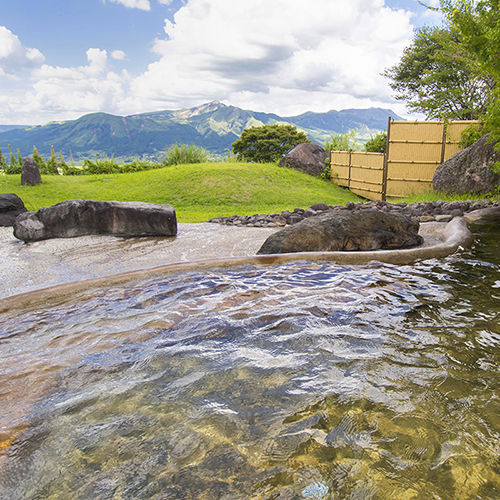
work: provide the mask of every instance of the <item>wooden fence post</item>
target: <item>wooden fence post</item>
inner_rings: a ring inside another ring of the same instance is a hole
[[[446,147],[446,141],[447,123],[445,119],[443,122],[443,130],[442,145],[441,158],[441,162],[440,164],[444,163]]]
[[[348,189],[350,189],[351,185],[351,164],[352,166],[351,158],[352,150],[349,150],[349,157],[348,164],[349,168],[348,173]]]
[[[389,150],[390,140],[390,136],[391,118],[389,115],[388,119],[387,132],[386,146],[386,150],[384,156],[383,170],[382,187],[382,191],[381,195],[382,201],[386,201],[387,195],[387,188],[388,166]]]

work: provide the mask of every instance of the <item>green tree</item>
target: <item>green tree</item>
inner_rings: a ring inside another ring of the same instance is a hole
[[[291,125],[281,125],[275,124],[256,127],[251,127],[243,130],[240,138],[232,144],[233,151],[237,156],[239,160],[262,163],[267,163],[279,161],[283,155],[287,153],[299,144],[312,142],[307,137],[305,133],[298,131],[296,127]]]
[[[3,170],[1,171],[6,172],[8,169],[8,165],[2,152],[0,148],[0,170]]]
[[[390,86],[396,93],[396,99],[404,100],[408,109],[425,114],[430,119],[472,120],[481,118],[486,111],[490,101],[490,94],[495,85],[495,77],[479,63],[476,55],[464,49],[463,36],[454,25],[442,28],[426,27],[417,32],[410,46],[405,49],[399,63],[385,70],[383,75],[391,80]]]
[[[58,161],[53,146],[51,146],[51,157],[47,160],[46,164],[47,170],[47,174],[52,175],[58,175]]]
[[[17,174],[21,173],[22,168],[22,164],[20,165],[15,157],[10,144],[9,145],[10,158],[8,167],[5,171],[6,174]]]
[[[41,174],[46,174],[47,170],[46,163],[44,159],[39,153],[36,147],[37,146],[34,146],[32,156],[34,161],[38,167],[40,171]]]
[[[355,137],[356,132],[357,134],[357,129],[354,129],[346,133],[340,133],[332,135],[325,143],[324,148],[329,154],[332,151],[356,151],[359,149],[359,145]]]
[[[383,153],[386,151],[387,141],[387,131],[382,131],[374,135],[372,135],[370,139],[364,145],[364,150],[367,152],[374,152]]]
[[[488,73],[495,82],[500,82],[500,0],[481,0],[477,1],[467,0],[441,0],[441,10],[452,27],[460,36],[464,51],[475,58],[482,70]],[[493,140],[500,141],[500,89],[498,84],[491,89],[485,115],[486,121],[485,130],[491,132]],[[500,145],[496,145],[499,150]]]

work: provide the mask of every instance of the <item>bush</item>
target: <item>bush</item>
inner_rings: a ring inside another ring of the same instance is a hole
[[[239,161],[244,161],[262,163],[272,163],[280,160],[282,156],[290,151],[299,144],[311,142],[304,132],[299,132],[295,126],[289,125],[278,125],[276,124],[257,127],[252,127],[243,130],[240,138],[232,144],[233,151],[237,156]]]
[[[345,133],[341,133],[332,135],[325,143],[324,149],[329,153],[332,151],[355,151],[359,149],[359,146],[357,140],[353,139],[358,129],[354,129],[349,132]]]
[[[485,133],[482,126],[478,128],[478,126],[470,125],[462,131],[461,135],[460,146],[464,148],[468,147],[472,145],[478,141]]]
[[[385,153],[386,149],[387,141],[387,131],[382,131],[375,135],[372,135],[370,139],[365,144],[363,149],[367,152],[372,152]]]
[[[205,149],[192,145],[180,144],[182,145],[175,145],[169,148],[166,152],[166,156],[162,165],[167,166],[184,164],[188,165],[189,164],[204,163],[209,161],[209,154]]]

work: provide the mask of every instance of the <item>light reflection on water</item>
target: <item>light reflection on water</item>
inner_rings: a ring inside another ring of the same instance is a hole
[[[248,267],[229,270],[167,276],[135,286],[107,290],[47,308],[0,316],[0,499],[289,499],[312,498],[351,499],[459,499],[500,497],[500,258],[497,253],[499,229],[483,234],[472,252],[408,266],[374,265],[346,267],[327,263],[295,263],[273,267]]]

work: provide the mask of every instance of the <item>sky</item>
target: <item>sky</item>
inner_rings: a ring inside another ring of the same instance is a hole
[[[288,116],[298,115],[307,111],[322,112],[352,108],[383,107],[409,118],[403,103],[395,100],[388,81],[380,73],[398,62],[404,49],[411,41],[416,27],[440,24],[439,15],[423,6],[416,0],[17,0],[0,0],[0,124],[34,125],[77,118],[88,113],[105,112],[123,116],[146,112],[187,108],[215,100],[242,108]],[[436,5],[439,0],[428,0],[427,4]]]

